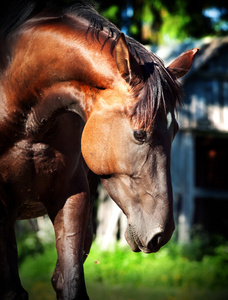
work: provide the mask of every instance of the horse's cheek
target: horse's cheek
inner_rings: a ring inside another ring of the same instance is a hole
[[[81,146],[83,158],[88,166],[95,174],[99,175],[110,174],[111,172],[110,167],[111,167],[109,154],[108,153],[108,128],[103,128],[102,123],[96,118],[91,118],[86,124],[82,135]]]

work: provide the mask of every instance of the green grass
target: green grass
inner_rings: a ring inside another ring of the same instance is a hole
[[[193,250],[189,246],[187,250],[170,242],[170,244],[162,248],[158,253],[147,255],[140,253],[134,253],[125,248],[116,247],[115,251],[109,252],[110,251],[103,252],[94,244],[84,266],[87,287],[91,300],[133,300],[140,299],[147,300],[151,299],[160,300],[198,300],[222,300],[228,299],[228,245],[216,247],[207,254],[200,255],[199,246],[194,245]],[[23,285],[28,291],[32,300],[50,300],[55,299],[55,294],[51,285],[50,280],[56,261],[56,252],[54,247],[47,246],[43,254],[41,253],[26,257],[20,266],[20,274]],[[194,258],[193,252],[195,252],[197,259]]]
[[[114,300],[134,300],[138,299],[149,300],[153,299],[154,300],[227,300],[228,290],[220,290],[214,291],[207,289],[185,289],[169,287],[150,287],[143,287],[139,288],[129,287],[121,287],[97,285],[93,284],[89,282],[87,285],[88,294],[89,294],[92,300],[99,300],[103,299]]]

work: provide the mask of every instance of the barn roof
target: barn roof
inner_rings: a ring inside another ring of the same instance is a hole
[[[215,57],[217,57],[221,52],[223,48],[228,47],[228,36],[219,38],[216,37],[212,38],[207,38],[200,40],[193,41],[189,41],[179,44],[173,43],[175,44],[170,45],[155,47],[151,47],[151,50],[157,54],[158,56],[162,58],[166,66],[171,62],[179,55],[183,52],[189,49],[195,48],[199,48],[200,50],[195,57],[193,65],[190,72],[185,76],[183,81],[185,81],[194,74],[205,65]]]

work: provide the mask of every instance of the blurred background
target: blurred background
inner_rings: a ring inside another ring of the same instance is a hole
[[[172,149],[172,163],[171,167],[174,199],[174,211],[176,223],[176,230],[172,240],[157,253],[148,255],[131,252],[124,239],[126,224],[126,218],[100,185],[94,209],[94,243],[85,264],[85,274],[89,294],[92,300],[150,299],[161,300],[187,299],[228,300],[228,5],[227,0],[195,0],[191,1],[177,0],[126,0],[116,1],[108,0],[95,3],[96,9],[103,15],[118,26],[123,32],[138,40],[159,56],[167,65],[185,50],[197,47],[201,50],[197,55],[190,73],[182,79],[184,95],[184,106],[177,111],[180,130],[174,141]],[[18,221],[16,225],[21,279],[24,286],[30,293],[30,299],[52,300],[56,298],[50,282],[56,259],[53,230],[48,217],[25,221]]]

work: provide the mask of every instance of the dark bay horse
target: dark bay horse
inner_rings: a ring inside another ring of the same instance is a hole
[[[193,49],[184,53],[166,68],[161,60],[139,43],[123,34],[112,24],[99,15],[89,3],[83,1],[67,4],[62,1],[22,1],[5,1],[5,8],[1,8],[0,49],[0,246],[0,299],[27,299],[28,295],[21,285],[18,273],[16,244],[14,230],[15,220],[35,217],[48,214],[54,226],[58,258],[52,281],[58,299],[88,299],[84,281],[83,262],[90,249],[92,238],[91,220],[93,181],[90,177],[91,171],[100,177],[104,186],[110,195],[127,216],[128,224],[126,238],[132,250],[148,253],[155,252],[169,240],[174,229],[172,206],[172,191],[170,173],[170,153],[172,141],[178,129],[175,113],[175,109],[180,102],[180,88],[177,80],[188,72],[197,49]]]

